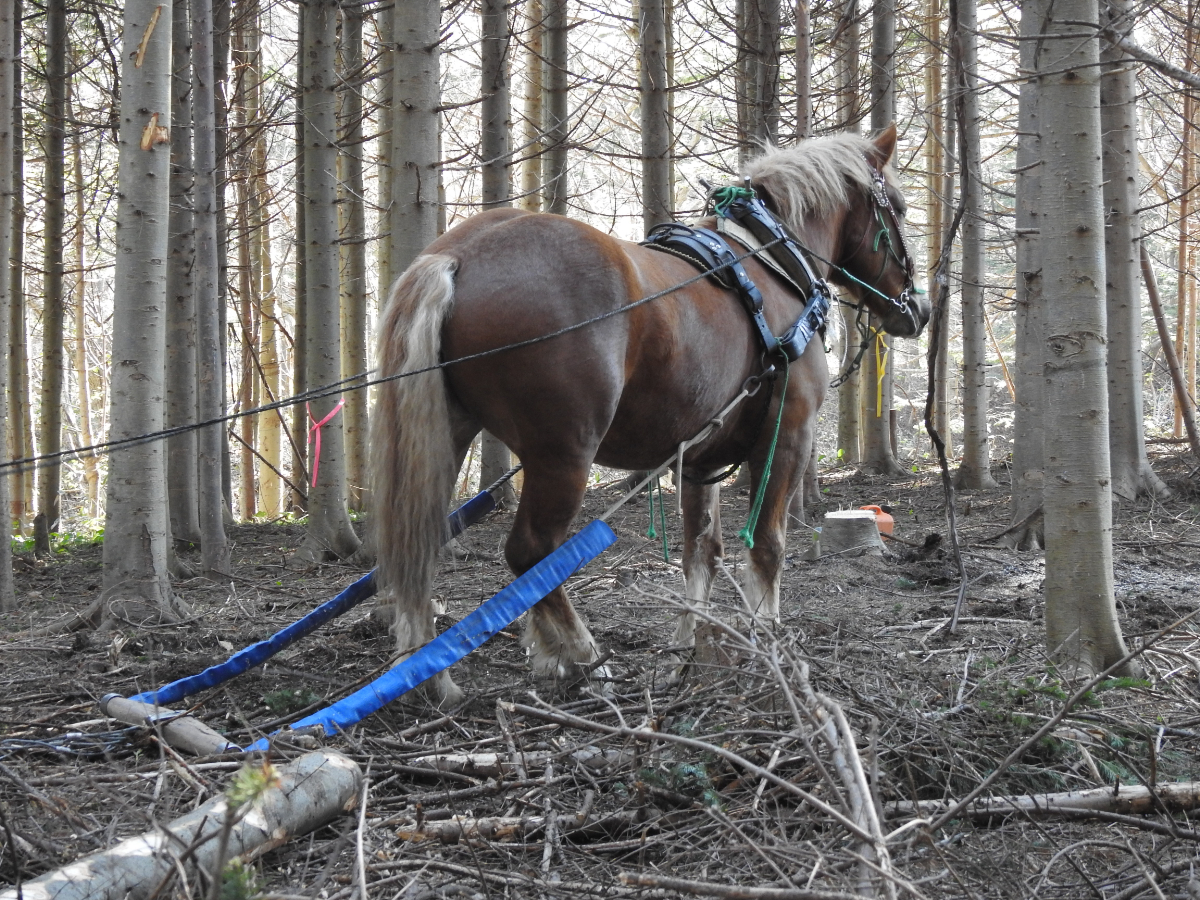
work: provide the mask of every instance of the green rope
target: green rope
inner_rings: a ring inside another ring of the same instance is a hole
[[[658,511],[663,550],[663,561],[669,561],[669,552],[665,516],[665,505],[662,495],[661,480],[656,477],[654,481],[649,484],[647,490],[649,505],[649,526],[646,536],[652,539],[660,536],[655,526],[655,511],[654,492],[657,487],[658,493]]]
[[[756,194],[752,189],[734,186],[724,186],[712,191],[711,200],[715,214],[719,217],[725,217],[729,208],[735,200],[742,199],[750,200],[755,198]]]
[[[784,377],[782,389],[780,395],[780,406],[772,439],[767,456],[762,477],[745,525],[738,535],[748,550],[754,548],[753,534],[755,530],[764,501],[766,489],[770,478],[773,462],[783,416],[789,372],[786,357],[784,357]]]

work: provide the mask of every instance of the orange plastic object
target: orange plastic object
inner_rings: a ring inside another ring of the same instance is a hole
[[[893,533],[894,522],[893,517],[879,506],[875,505],[860,506],[861,509],[873,511],[875,514],[877,527],[881,535],[891,536]]]

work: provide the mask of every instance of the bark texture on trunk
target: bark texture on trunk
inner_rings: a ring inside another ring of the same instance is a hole
[[[342,369],[346,377],[367,372],[367,254],[363,160],[363,102],[359,90],[343,91],[343,121],[341,162],[344,170],[339,207],[344,220],[341,230],[343,263],[342,297],[343,301]],[[368,391],[363,389],[347,391],[344,413],[348,502],[351,509],[362,512],[366,507],[368,420]],[[356,84],[363,79],[363,7],[347,3],[343,9],[342,32],[342,66],[345,83]]]
[[[173,0],[173,23],[170,246],[167,268],[167,309],[166,424],[172,428],[197,422],[197,373],[196,314],[193,275],[195,260],[195,230],[193,210],[194,168],[193,164],[191,99],[192,89],[190,20],[187,0]],[[172,535],[176,543],[200,543],[197,440],[196,431],[188,431],[167,440],[167,484]]]
[[[1106,41],[1102,48],[1101,111],[1104,208],[1106,219],[1105,235],[1109,406],[1109,436],[1113,493],[1126,499],[1168,493],[1166,486],[1153,472],[1146,454],[1142,394],[1143,369],[1141,347],[1142,332],[1140,262],[1141,231],[1138,211],[1140,199],[1136,97],[1136,71],[1130,57]],[[1128,36],[1133,30],[1129,0],[1109,0],[1101,5],[1101,14],[1110,26]]]
[[[543,78],[544,26],[541,0],[526,0],[524,19],[524,43],[525,51],[523,65],[525,73],[521,148],[518,155],[521,160],[519,202],[520,208],[534,212],[541,211],[542,155],[544,151]]]
[[[838,93],[838,121],[841,129],[858,133],[860,129],[857,110],[858,102],[859,35],[857,0],[845,0],[837,28],[839,36],[835,52]],[[861,458],[861,424],[860,395],[862,380],[861,371],[855,371],[837,390],[838,413],[837,442],[840,463],[857,464]],[[839,305],[843,323],[845,364],[849,366],[857,353],[861,338],[856,326],[856,312],[848,306]]]
[[[197,325],[198,418],[202,421],[220,417],[224,412],[224,389],[221,306],[219,289],[218,220],[216,98],[214,67],[216,32],[214,25],[212,0],[190,0],[192,31],[192,97],[194,130],[195,196],[195,222],[196,238],[194,284]],[[212,578],[229,572],[229,551],[224,526],[227,508],[224,471],[224,426],[214,425],[197,432],[199,511],[203,570]]]
[[[1046,389],[1045,448],[1044,506],[1046,537],[1045,618],[1050,655],[1076,673],[1089,676],[1115,663],[1127,652],[1116,616],[1113,582],[1111,476],[1109,461],[1106,356],[1104,221],[1102,195],[1099,48],[1095,30],[1077,23],[1098,21],[1097,0],[1058,0],[1044,21],[1043,34],[1072,35],[1071,40],[1048,40],[1042,45],[1040,107],[1043,161],[1042,192],[1046,241],[1043,261]]]
[[[439,149],[438,145],[439,61],[438,50],[440,7],[436,0],[402,0],[396,6],[394,17],[396,43],[393,86],[391,263],[393,277],[398,277],[438,234]]]
[[[172,7],[149,0],[129,0],[124,7],[122,47],[139,47],[138,53],[123,53],[119,142],[119,194],[116,240],[110,418],[110,439],[132,438],[160,430],[164,423],[164,368],[166,329],[166,262],[168,255],[170,148]],[[169,531],[165,477],[165,449],[161,441],[115,450],[109,457],[103,561],[103,598],[108,616],[122,622],[169,620],[180,614],[167,578]]]
[[[293,301],[294,320],[293,337],[293,370],[292,393],[298,397],[307,390],[306,370],[307,322],[306,304],[307,288],[306,248],[307,222],[307,202],[304,177],[304,138],[305,66],[303,53],[298,53],[296,59],[295,132],[294,137],[295,159],[295,268],[294,272],[295,294]],[[291,468],[293,489],[290,500],[292,509],[301,512],[307,510],[307,415],[304,405],[298,403],[291,407],[291,443],[292,449]],[[298,17],[298,46],[304,46],[304,16],[301,8]]]
[[[305,19],[305,188],[308,205],[306,217],[306,313],[309,322],[339,322],[339,270],[336,159],[336,46],[337,0],[306,0],[303,8]],[[305,540],[292,559],[300,565],[350,557],[360,545],[350,522],[347,504],[345,448],[342,416],[336,412],[337,400],[333,396],[311,401],[310,428],[320,428],[321,446],[318,458],[314,433],[312,463],[308,494],[308,526]],[[307,380],[310,388],[332,384],[342,379],[340,337],[332,328],[309,328],[307,336]]]
[[[74,241],[76,268],[74,291],[74,368],[77,385],[79,442],[82,446],[90,446],[95,442],[92,427],[90,370],[87,358],[87,344],[86,277],[88,270],[85,247],[86,211],[82,154],[83,136],[77,132],[72,142],[73,189],[75,210]],[[81,459],[85,484],[86,498],[82,512],[87,520],[100,516],[99,488],[99,462],[97,456],[89,455]],[[75,119],[68,96],[68,119]]]
[[[481,10],[482,29],[481,62],[482,123],[481,138],[482,172],[482,200],[484,209],[511,206],[510,174],[512,153],[512,120],[509,71],[512,36],[507,4],[502,0],[483,0]],[[512,457],[508,448],[493,435],[484,430],[481,437],[480,466],[480,490],[493,483],[512,465]],[[516,497],[511,483],[505,485],[498,499],[502,503],[512,504]]]
[[[568,142],[570,131],[568,86],[570,72],[568,0],[543,0],[545,35],[543,41],[546,59],[544,78],[545,94],[544,107],[546,152],[543,165],[543,204],[546,212],[567,215],[570,191]]]
[[[665,0],[641,0],[639,7],[640,67],[639,99],[640,105],[643,227],[646,233],[656,225],[673,220],[673,192],[671,182],[671,126],[668,101],[670,85],[667,80],[667,37]]]
[[[812,46],[811,20],[808,0],[796,0],[795,12],[796,24],[796,122],[795,139],[798,141],[811,135],[812,106],[811,88]]]
[[[1013,374],[1016,391],[1014,410],[1014,433],[1011,510],[1013,524],[1027,523],[1006,539],[1015,549],[1032,550],[1043,547],[1043,518],[1031,515],[1042,505],[1044,435],[1043,431],[1044,363],[1042,275],[1042,177],[1038,79],[1033,74],[1020,86],[1016,170],[1016,261],[1015,356]],[[1037,72],[1037,37],[1045,7],[1043,0],[1028,0],[1021,12],[1020,33],[1022,39],[1020,61],[1023,72]]]
[[[67,85],[67,17],[66,0],[48,0],[46,7],[46,85],[43,192],[44,197],[43,218],[44,250],[43,254],[42,375],[38,429],[38,449],[41,454],[55,454],[61,450],[65,310],[63,291],[65,203],[65,125]],[[35,521],[35,551],[41,554],[50,554],[50,533],[57,531],[60,515],[61,465],[50,462],[38,471],[38,503]]]
[[[6,112],[13,109],[16,54],[15,49],[15,30],[18,22],[13,3],[2,3],[0,7],[0,260],[7,259],[14,236],[12,229],[13,218],[14,154],[14,119]],[[0,612],[13,612],[16,608],[11,551],[10,478],[0,475]],[[9,419],[8,396],[9,382],[9,329],[11,321],[12,284],[9,278],[0,277],[0,453],[6,446]]]
[[[956,486],[961,489],[994,488],[996,484],[990,473],[990,443],[987,419],[988,406],[987,357],[984,300],[985,265],[984,260],[984,228],[980,139],[980,119],[976,30],[978,20],[975,0],[951,0],[952,45],[954,49],[961,167],[961,187],[964,212],[961,229],[961,290],[963,369],[961,392],[964,425],[962,460],[956,474]]]
[[[890,423],[893,403],[894,341],[883,333],[876,318],[870,317],[872,344],[864,358],[861,397],[862,462],[868,471],[878,474],[894,476],[905,474],[893,452]],[[871,66],[871,132],[878,134],[894,122],[895,116],[895,0],[875,0],[872,9],[873,20]]]

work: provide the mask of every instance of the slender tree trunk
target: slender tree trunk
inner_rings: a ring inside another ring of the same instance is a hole
[[[388,233],[390,228],[392,195],[392,118],[394,78],[392,74],[395,54],[394,25],[394,6],[389,4],[379,11],[377,25],[380,42],[377,85],[378,95],[378,142],[376,146],[378,179],[378,220],[377,231],[382,237],[375,242],[378,279],[377,307],[386,302],[389,288],[394,280],[391,259],[391,241]]]
[[[873,337],[872,344],[864,358],[861,397],[862,462],[868,471],[889,476],[903,475],[904,471],[896,460],[891,441],[891,416],[893,401],[894,350],[873,315],[869,320]],[[873,7],[871,86],[871,128],[873,133],[881,132],[895,121],[895,0],[874,0]]]
[[[342,137],[343,149],[339,159],[345,164],[340,207],[345,216],[345,226],[342,230],[342,251],[345,257],[344,282],[342,286],[344,331],[342,337],[343,372],[348,376],[367,372],[367,259],[363,166],[363,105],[360,90],[343,91],[343,112],[346,124]],[[365,389],[347,391],[344,415],[348,501],[351,509],[362,512],[366,506],[368,417],[368,395]],[[352,85],[362,80],[363,7],[353,2],[343,6],[342,53],[344,80]]]
[[[1190,391],[1195,389],[1195,369],[1191,361],[1195,354],[1193,345],[1188,342],[1187,321],[1196,317],[1190,302],[1192,295],[1188,288],[1192,280],[1188,275],[1187,262],[1190,254],[1191,196],[1195,182],[1194,161],[1196,153],[1196,102],[1192,93],[1185,90],[1182,104],[1181,141],[1182,145],[1178,215],[1177,284],[1177,314],[1175,348]],[[1187,7],[1187,19],[1184,28],[1185,57],[1184,64],[1187,72],[1195,71],[1196,29],[1194,21],[1196,6],[1195,0],[1189,0]],[[1184,434],[1182,408],[1177,397],[1174,409],[1174,436],[1179,439]]]
[[[65,195],[65,127],[67,82],[67,19],[66,0],[48,0],[46,7],[46,88],[43,191],[44,199],[43,225],[44,245],[43,267],[42,364],[38,441],[40,454],[55,454],[61,450],[62,400],[64,373],[64,298],[63,294]],[[61,466],[51,462],[38,470],[38,508],[35,520],[35,551],[41,554],[50,554],[50,536],[59,526]]]
[[[12,141],[12,235],[9,256],[10,260],[9,381],[11,439],[15,456],[33,457],[33,433],[29,386],[28,337],[25,325],[24,260],[26,210],[24,200],[24,137],[22,96],[23,68],[21,60],[23,0],[15,0],[14,23]],[[17,473],[12,482],[12,498],[13,518],[22,533],[28,528],[30,515],[34,508],[34,477],[32,471]]]
[[[749,0],[749,4],[757,8],[757,36],[755,42],[755,63],[757,71],[754,83],[755,94],[754,98],[755,114],[754,131],[755,149],[777,143],[779,136],[780,104],[780,0]]]
[[[990,473],[990,446],[987,417],[988,408],[987,355],[984,302],[985,263],[981,152],[976,40],[977,18],[976,0],[950,0],[954,50],[961,165],[960,177],[964,211],[962,223],[961,306],[963,321],[963,367],[962,398],[964,426],[962,460],[956,474],[956,486],[961,489],[993,488],[996,484]]]
[[[1104,218],[1102,203],[1099,42],[1095,29],[1082,23],[1099,21],[1098,0],[1058,0],[1045,20],[1043,33],[1073,37],[1046,41],[1042,46],[1040,108],[1042,141],[1044,225],[1047,241],[1044,257],[1046,410],[1054,412],[1045,417],[1045,469],[1044,498],[1046,545],[1045,587],[1048,648],[1051,656],[1085,677],[1114,664],[1127,653],[1116,615],[1112,561],[1112,515],[1108,437],[1107,384],[1103,374],[1106,361]]]
[[[166,374],[167,404],[166,416],[168,428],[195,423],[197,412],[196,315],[193,276],[195,260],[195,229],[193,211],[194,170],[192,157],[191,74],[191,33],[187,0],[175,0],[173,11],[172,145],[170,227],[171,246],[167,266],[167,363]],[[200,543],[197,438],[194,430],[167,439],[167,485],[173,539],[178,543]]]
[[[243,138],[235,159],[236,183],[236,207],[235,226],[237,238],[238,280],[237,305],[240,338],[240,378],[237,391],[236,410],[244,411],[254,407],[254,388],[258,378],[255,363],[256,336],[255,309],[259,301],[256,256],[257,220],[253,206],[253,154],[254,132],[259,126],[259,74],[256,41],[257,4],[253,0],[241,7],[231,41],[236,89],[232,104],[236,125]],[[238,462],[240,518],[245,521],[252,520],[257,513],[256,468],[256,417],[244,416],[232,424],[241,437],[237,447]]]
[[[308,229],[307,222],[307,201],[304,170],[305,70],[304,53],[298,53],[296,64],[295,127],[294,145],[295,153],[295,282],[293,348],[293,374],[292,393],[296,396],[303,395],[307,389],[307,271],[306,253]],[[292,479],[294,489],[291,495],[291,506],[296,513],[307,511],[307,494],[300,491],[308,482],[307,435],[307,413],[304,404],[293,404],[291,413]],[[305,46],[304,13],[302,6],[297,16],[298,46]]]
[[[110,437],[118,440],[160,431],[164,423],[164,374],[167,302],[165,261],[168,256],[169,218],[172,7],[149,0],[127,0],[124,11],[122,47],[139,49],[123,54],[118,168],[119,184],[111,378]],[[181,614],[168,580],[169,530],[165,476],[165,449],[160,441],[115,450],[110,454],[103,553],[103,596],[107,622],[170,620]]]
[[[943,15],[942,0],[927,0],[925,30],[924,98],[930,124],[924,147],[927,231],[926,236],[926,252],[927,258],[926,285],[931,292],[936,290],[936,272],[942,249],[942,237],[945,226],[944,211],[947,205],[943,190],[944,175],[942,166],[946,136],[942,105],[943,80],[942,75],[941,22]],[[948,417],[945,409],[947,400],[945,379],[937,381],[935,372],[933,424],[949,448]],[[947,351],[939,345],[936,366],[936,371],[945,371]],[[944,327],[938,330],[938,336],[948,335],[948,328]]]
[[[339,278],[336,164],[336,42],[337,0],[306,0],[304,5],[305,27],[305,188],[308,199],[306,223],[306,295],[308,322],[339,322]],[[314,447],[308,502],[308,526],[305,540],[293,558],[295,564],[318,563],[331,558],[348,558],[359,548],[359,541],[351,526],[347,506],[345,446],[342,415],[336,413],[337,401],[333,396],[312,400],[310,418],[321,430],[320,456]],[[307,381],[313,387],[332,384],[342,379],[339,335],[330,328],[309,328],[307,338]]]
[[[1103,137],[1104,206],[1106,218],[1105,240],[1108,343],[1109,435],[1113,493],[1128,499],[1167,492],[1166,486],[1152,471],[1145,449],[1142,392],[1140,245],[1138,154],[1135,65],[1120,49],[1106,42],[1101,55],[1105,64],[1101,85],[1101,122]],[[1129,0],[1109,0],[1101,3],[1101,13],[1111,26],[1127,34],[1133,30]]]
[[[396,42],[394,82],[392,178],[393,182],[393,212],[391,230],[393,275],[398,277],[438,234],[440,154],[438,146],[439,60],[438,44],[440,8],[436,0],[402,0],[395,13]]]
[[[511,206],[510,171],[512,155],[511,138],[512,125],[509,66],[512,35],[506,3],[502,0],[483,0],[481,8],[482,29],[481,66],[482,120],[481,126],[482,197],[484,209]],[[485,430],[481,439],[481,489],[497,480],[513,464],[510,450],[497,438]],[[501,500],[510,504],[516,498],[510,483],[506,485]]]
[[[838,114],[839,128],[858,133],[859,125],[857,116],[859,37],[858,12],[857,0],[845,0],[837,27],[836,57],[838,96]],[[855,464],[861,460],[861,422],[860,395],[863,381],[861,370],[852,374],[838,389],[838,413],[837,442],[841,462]],[[850,364],[858,351],[861,337],[857,329],[857,312],[849,306],[840,305],[845,337],[846,365]]]
[[[216,45],[212,0],[190,0],[192,32],[192,102],[194,129],[195,205],[194,223],[196,236],[194,286],[197,326],[198,418],[202,421],[218,418],[224,414],[224,385],[219,284],[218,229],[218,170],[214,52]],[[203,571],[213,579],[229,572],[229,553],[224,524],[227,507],[223,461],[224,425],[213,425],[197,431],[199,510]]]
[[[15,31],[19,24],[14,2],[0,2],[0,259],[7,259],[13,239],[13,189],[14,185],[13,118],[8,114],[15,106],[14,86],[16,65],[19,61],[15,51]],[[12,288],[10,279],[0,278],[0,452],[6,445],[9,422],[9,361]],[[0,612],[14,612],[16,604],[11,553],[11,532],[12,518],[8,515],[10,479],[0,475]]]
[[[665,0],[642,0],[639,4],[640,66],[640,106],[643,227],[647,233],[655,225],[673,220],[672,188],[670,180],[671,123],[668,117],[667,46]]]
[[[943,125],[941,196],[942,200],[942,230],[940,241],[942,252],[949,254],[945,276],[952,284],[955,278],[954,244],[950,230],[957,201],[955,174],[959,166],[958,143],[958,131],[956,121],[953,79],[943,79],[946,83],[943,91],[941,120]],[[938,334],[939,345],[935,368],[935,404],[934,424],[944,441],[947,458],[953,456],[953,437],[951,425],[952,402],[956,393],[953,389],[954,370],[951,366],[950,347],[953,307],[948,305],[944,311],[943,325]],[[936,290],[939,286],[931,284],[931,289]]]
[[[1020,68],[1029,75],[1020,87],[1016,168],[1016,338],[1014,374],[1016,393],[1014,408],[1014,434],[1011,511],[1013,524],[1026,523],[1010,536],[1011,547],[1024,550],[1039,549],[1043,546],[1043,517],[1033,515],[1043,502],[1044,406],[1044,359],[1042,275],[1042,153],[1040,139],[1039,82],[1035,75],[1039,58],[1035,39],[1041,29],[1045,6],[1044,0],[1027,0],[1021,11],[1020,33],[1021,37]]]
[[[570,58],[569,37],[568,0],[543,0],[545,36],[546,64],[544,79],[546,92],[544,104],[546,152],[543,173],[544,208],[547,212],[563,215],[567,215],[570,190],[568,166],[568,143],[570,132],[568,87]]]
[[[809,0],[796,0],[795,12],[796,22],[796,127],[795,138],[798,141],[812,135],[812,39]]]
[[[213,82],[215,86],[216,162],[215,175],[217,248],[226,248],[229,244],[226,195],[228,180],[228,148],[229,94],[228,81],[231,33],[232,0],[212,0],[212,60]],[[228,254],[219,250],[217,268],[217,305],[219,320],[220,383],[221,413],[225,412],[228,393],[226,379],[228,368],[228,313],[229,307]],[[222,436],[220,444],[222,489],[225,505],[223,515],[227,524],[233,523],[233,499],[230,442]]]
[[[74,226],[74,247],[77,271],[73,312],[74,318],[74,365],[79,401],[78,419],[81,445],[88,446],[94,442],[92,427],[90,377],[86,351],[86,275],[88,271],[85,248],[85,208],[82,154],[82,138],[77,132],[72,142],[73,189],[76,220]],[[81,460],[84,472],[86,499],[84,511],[85,518],[92,519],[99,515],[99,466],[96,456],[88,455]],[[68,115],[73,118],[68,102]]]
[[[544,34],[543,12],[541,0],[526,0],[524,26],[524,93],[522,139],[519,154],[521,158],[519,204],[520,208],[534,212],[541,211],[541,177],[544,148],[543,132],[544,126],[543,104]]]

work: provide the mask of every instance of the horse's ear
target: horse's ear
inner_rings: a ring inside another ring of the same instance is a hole
[[[875,137],[873,142],[880,157],[880,166],[886,165],[893,158],[898,138],[896,123],[892,121],[880,134]]]

